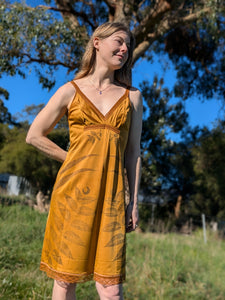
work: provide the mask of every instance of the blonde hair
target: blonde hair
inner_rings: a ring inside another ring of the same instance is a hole
[[[87,45],[83,56],[81,61],[81,65],[80,69],[76,75],[74,79],[79,79],[84,77],[88,75],[92,70],[95,64],[96,58],[96,50],[93,43],[94,38],[105,39],[113,34],[118,31],[124,31],[129,35],[130,39],[130,45],[128,51],[128,58],[126,62],[121,69],[116,70],[114,76],[115,80],[116,80],[122,84],[131,85],[131,75],[132,59],[134,47],[134,38],[132,34],[128,28],[124,24],[117,22],[108,22],[103,24],[96,28],[91,37]]]

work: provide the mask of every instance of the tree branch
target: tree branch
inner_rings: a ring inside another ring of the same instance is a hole
[[[82,11],[81,12],[77,11],[74,8],[62,7],[63,6],[57,7],[43,5],[39,5],[35,8],[40,8],[48,10],[56,11],[61,13],[62,15],[66,15],[67,18],[68,16],[68,14],[72,14],[78,17],[80,17],[86,22],[94,29],[96,27],[96,23],[94,26],[90,21],[89,16]],[[89,4],[90,7],[93,13],[94,13],[94,9],[93,4]],[[87,5],[86,2],[82,1],[85,5]],[[77,19],[76,22],[78,22]]]
[[[108,6],[109,12],[109,22],[112,22],[114,19],[115,12],[116,2],[113,0],[104,0],[105,4]]]
[[[82,13],[75,11],[71,4],[71,1],[69,0],[55,0],[55,2],[57,6],[61,11],[62,9],[62,15],[64,19],[68,19],[70,21],[71,25],[71,27],[75,29],[80,26],[80,24],[77,18],[78,17],[80,17],[84,19],[84,21],[88,23],[92,28],[92,29],[95,27],[90,21],[88,17],[85,13],[82,12]],[[83,34],[83,38],[84,40],[88,40],[88,34],[86,30],[86,33]],[[70,12],[67,12],[68,11]]]
[[[55,2],[57,6],[57,8],[61,13],[64,19],[69,19],[73,27],[81,26],[77,18],[78,17],[82,18],[84,22],[90,25],[93,31],[96,27],[96,24],[93,24],[91,21],[89,16],[83,11],[79,11],[75,10],[71,4],[71,1],[69,0],[55,0]]]
[[[29,59],[23,62],[24,63],[30,63],[34,62],[43,63],[50,66],[61,66],[65,67],[71,71],[79,67],[79,63],[72,63],[70,60],[68,63],[64,62],[61,60],[57,60],[53,61],[53,60],[42,57],[43,58],[32,57],[29,53],[19,52],[15,50],[11,50],[13,51],[7,51],[7,55],[10,56],[20,58],[27,58]],[[22,63],[18,64],[21,65],[21,64]]]
[[[105,3],[110,7],[114,7],[115,9],[116,4],[116,0],[104,0]]]
[[[138,44],[143,40],[143,39],[146,35],[146,33],[151,31],[155,26],[160,19],[162,19],[162,17],[165,13],[171,9],[171,6],[167,1],[161,0],[157,1],[156,0],[156,4],[149,12],[136,28],[134,29],[133,33],[135,37],[137,45]]]
[[[138,45],[135,49],[133,53],[133,64],[141,57],[143,57],[145,53],[152,43],[153,43],[154,39],[152,41],[150,40],[144,41]]]
[[[74,25],[75,27],[80,25],[77,19],[76,14],[75,15],[72,6],[71,8],[70,1],[68,0],[55,0],[55,2],[57,6],[58,9],[62,11],[62,15],[64,19],[69,19],[73,27]]]
[[[74,14],[72,15],[82,18],[84,21],[85,22],[91,26],[93,30],[96,26],[96,25],[97,24],[93,25],[89,18],[87,14],[86,14],[82,11],[80,12],[73,9],[71,10],[67,8],[53,7],[51,6],[39,5],[35,8],[42,8],[40,9],[50,10],[54,11],[59,12],[64,16],[67,16],[64,18],[68,18],[69,13],[70,14]],[[78,24],[78,20],[76,18],[76,24]],[[73,21],[74,23],[74,20]]]
[[[161,37],[170,30],[180,25],[182,25],[190,23],[197,20],[201,15],[210,12],[210,8],[206,7],[201,10],[198,11],[189,15],[182,17],[177,16],[177,17],[171,14],[165,19],[160,22],[158,26],[154,31],[155,32],[149,32],[147,35],[147,39],[141,42],[137,43],[137,46],[134,52],[133,59],[134,64],[140,57],[144,55],[144,54],[152,44],[153,42]]]
[[[114,2],[116,2],[115,10],[114,19],[115,22],[121,22],[127,25],[128,25],[128,20],[127,20],[125,15],[124,12],[124,1],[122,0],[118,0]]]

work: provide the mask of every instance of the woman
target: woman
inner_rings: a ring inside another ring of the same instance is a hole
[[[125,233],[136,229],[138,222],[138,212],[137,201],[140,172],[140,142],[142,118],[142,105],[141,94],[137,89],[129,87],[131,82],[131,66],[134,41],[131,32],[121,23],[105,23],[97,28],[93,34],[88,44],[82,60],[81,68],[74,80],[65,84],[55,93],[46,106],[38,115],[29,129],[26,141],[56,160],[63,162],[58,174],[52,194],[51,205],[47,222],[40,268],[54,279],[53,295],[51,299],[75,299],[75,288],[77,282],[83,282],[94,278],[100,299],[123,299],[122,290],[122,283],[125,278]],[[47,138],[47,134],[51,131],[64,114],[67,114],[70,132],[70,147],[67,153]],[[124,167],[126,168],[130,192],[130,203],[125,211]]]

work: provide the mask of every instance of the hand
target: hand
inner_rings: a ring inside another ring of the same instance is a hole
[[[128,233],[134,231],[138,226],[139,217],[138,208],[137,204],[130,202],[127,208],[126,213],[126,233]]]

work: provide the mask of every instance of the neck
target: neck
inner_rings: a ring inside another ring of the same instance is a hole
[[[114,83],[114,71],[105,70],[102,68],[95,68],[97,69],[93,70],[88,77],[89,77],[89,80],[91,80],[97,88],[101,89],[104,88],[109,85]]]

